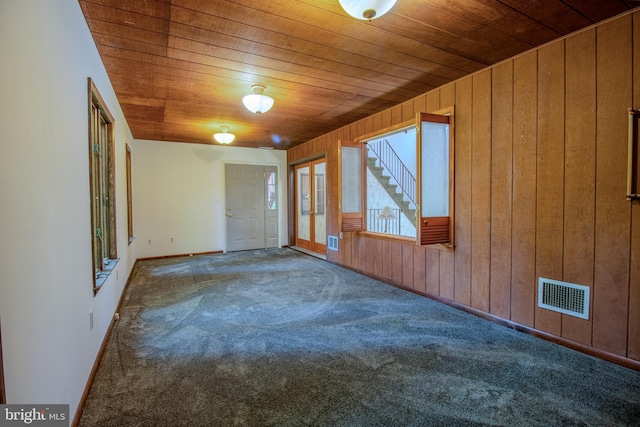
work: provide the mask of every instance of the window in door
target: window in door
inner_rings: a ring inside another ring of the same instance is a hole
[[[325,178],[324,173],[315,173],[315,211],[316,215],[325,215],[325,205],[326,201],[325,194]]]
[[[309,173],[306,167],[300,174],[300,184],[299,189],[300,193],[299,195],[300,205],[300,209],[301,215],[310,215],[311,211],[311,192],[309,178]]]

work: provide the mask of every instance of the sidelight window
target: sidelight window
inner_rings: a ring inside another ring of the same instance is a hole
[[[271,172],[266,172],[267,209],[267,210],[271,211],[275,211],[277,208],[277,197],[276,188],[277,190],[276,181],[276,172],[275,171]]]

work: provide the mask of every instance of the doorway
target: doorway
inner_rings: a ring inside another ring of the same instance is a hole
[[[300,164],[295,166],[295,244],[299,247],[320,254],[326,254],[326,243],[327,239],[326,226],[327,222],[326,197],[326,158],[322,158]]]
[[[225,172],[227,241],[227,251],[235,251],[278,247],[278,219],[277,166],[225,164]]]

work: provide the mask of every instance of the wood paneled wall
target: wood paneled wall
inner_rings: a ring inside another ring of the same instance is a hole
[[[337,251],[327,251],[328,260],[403,287],[440,297],[521,325],[633,361],[640,361],[640,203],[626,201],[627,111],[628,107],[640,108],[640,12],[626,14],[481,71],[294,148],[287,153],[290,163],[326,151],[328,170],[328,233],[338,236],[338,143],[413,118],[416,112],[431,111],[455,105],[456,173],[455,177],[456,245],[454,250],[438,246],[426,247],[346,232]],[[585,285],[591,287],[591,312],[589,321],[537,308],[537,277],[543,277]]]

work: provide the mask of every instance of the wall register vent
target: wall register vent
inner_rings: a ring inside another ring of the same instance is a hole
[[[328,236],[328,249],[336,251],[338,251],[338,240],[337,236]]]
[[[589,319],[590,288],[586,286],[568,283],[551,279],[539,278],[538,283],[538,306],[543,308],[584,319]]]

